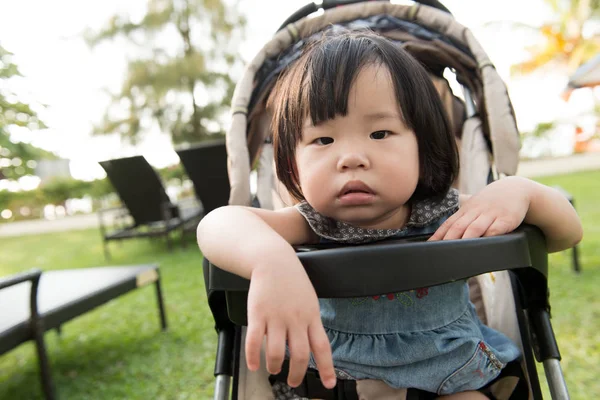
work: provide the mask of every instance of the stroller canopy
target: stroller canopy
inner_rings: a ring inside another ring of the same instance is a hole
[[[331,9],[316,17],[309,17],[290,23],[276,33],[271,41],[265,45],[246,68],[242,79],[238,82],[232,101],[232,122],[227,134],[228,169],[231,186],[229,204],[249,205],[251,201],[249,177],[251,167],[256,162],[265,141],[270,141],[270,119],[265,106],[266,98],[276,79],[289,63],[298,57],[307,39],[332,26],[338,26],[352,29],[367,28],[377,32],[402,46],[424,64],[434,76],[441,77],[445,68],[450,68],[456,75],[458,80],[468,91],[472,97],[475,109],[472,113],[481,119],[481,127],[492,159],[499,174],[512,175],[516,173],[520,143],[512,106],[505,86],[485,52],[469,30],[455,21],[450,14],[421,4],[399,5],[378,1],[359,3]]]

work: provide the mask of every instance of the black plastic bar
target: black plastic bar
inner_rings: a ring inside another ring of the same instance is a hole
[[[233,325],[232,330],[234,333],[233,361],[233,374],[232,393],[231,400],[238,400],[238,396],[240,387],[240,374],[241,368],[245,368],[245,366],[241,366],[242,337],[242,330],[241,326],[237,325]]]
[[[344,297],[358,297],[410,290],[417,288],[431,286],[462,279],[488,272],[532,267],[532,259],[539,259],[537,271],[543,275],[547,276],[547,263],[542,263],[547,257],[544,238],[538,228],[528,226],[524,226],[512,233],[495,237],[446,241],[426,242],[422,237],[419,241],[405,240],[389,241],[366,245],[327,248],[316,250],[298,252],[298,256],[305,268],[318,296],[323,298]],[[209,291],[248,291],[249,281],[211,265],[209,279]]]
[[[545,309],[534,309],[529,311],[530,320],[533,327],[533,334],[535,343],[534,348],[537,361],[542,362],[551,359],[561,360],[561,356],[552,327],[550,320],[550,313]]]
[[[218,345],[215,363],[214,376],[223,375],[233,376],[233,357],[234,337],[234,333],[233,329],[224,329],[219,331],[218,336]]]
[[[277,30],[278,32],[284,28],[289,24],[297,21],[319,10],[319,6],[314,3],[309,3],[299,9],[287,18],[281,25]]]

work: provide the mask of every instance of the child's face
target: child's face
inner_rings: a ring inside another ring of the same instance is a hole
[[[296,161],[302,193],[309,204],[323,215],[361,227],[382,229],[399,228],[405,224],[410,209],[406,204],[416,189],[419,177],[419,161],[417,140],[413,131],[406,127],[401,117],[393,85],[388,70],[380,66],[366,66],[358,75],[350,91],[347,114],[314,126],[308,117],[303,128],[302,139],[296,148]]]

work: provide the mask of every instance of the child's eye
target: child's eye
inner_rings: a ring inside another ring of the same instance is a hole
[[[385,130],[380,130],[382,131],[377,131],[370,134],[370,138],[372,139],[379,140],[386,138],[388,136],[390,132]]]
[[[312,142],[318,145],[326,145],[330,144],[334,142],[334,139],[330,137],[320,137],[316,139]]]

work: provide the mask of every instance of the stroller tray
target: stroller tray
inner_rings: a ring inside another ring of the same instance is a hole
[[[494,271],[510,270],[516,273],[523,286],[528,288],[528,297],[545,303],[547,299],[547,252],[544,236],[537,227],[523,225],[512,233],[493,237],[427,242],[425,237],[416,237],[399,240],[389,240],[364,245],[342,246],[303,246],[297,248],[297,254],[320,298],[339,298],[371,296],[386,293],[399,292],[451,282]],[[245,323],[245,300],[249,286],[249,281],[209,263],[208,290],[226,292],[229,317],[235,322]]]

